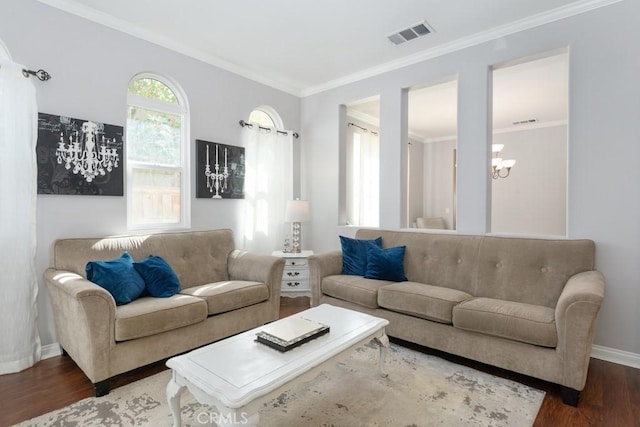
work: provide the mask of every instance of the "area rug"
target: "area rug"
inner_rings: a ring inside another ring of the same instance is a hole
[[[295,426],[412,426],[532,426],[544,397],[544,392],[512,381],[449,362],[437,357],[392,344],[387,354],[385,369],[389,376],[382,378],[377,371],[378,349],[372,345],[365,345],[355,350],[352,355],[305,383],[299,383],[263,405],[259,414],[260,426],[278,427]],[[139,381],[113,390],[109,395],[99,398],[88,398],[64,408],[19,424],[19,426],[172,426],[172,418],[166,401],[165,388],[170,376],[170,371],[165,371]],[[186,390],[181,397],[183,426],[215,426],[217,408],[198,404]],[[242,425],[243,418],[237,418],[238,425]]]

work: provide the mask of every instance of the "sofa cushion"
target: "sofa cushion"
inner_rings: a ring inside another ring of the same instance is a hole
[[[403,266],[405,250],[405,246],[401,246],[383,249],[368,241],[367,246],[367,267],[363,277],[370,279],[388,280],[396,282],[402,282],[407,280],[405,275]]]
[[[555,321],[555,310],[547,307],[508,301],[488,298],[475,298],[463,302],[453,308],[453,323],[454,327],[536,345],[554,348],[557,344],[557,335]]]
[[[333,297],[371,308],[378,308],[378,289],[383,286],[388,285],[395,282],[382,280],[366,279],[360,276],[342,275],[333,275],[325,277],[322,281],[321,287],[322,293]]]
[[[122,305],[127,304],[141,296],[145,288],[145,284],[143,279],[135,270],[133,264],[133,260],[130,254],[125,251],[119,258],[108,261],[91,261],[86,264],[85,268],[86,278],[107,290],[114,298],[116,305]]]
[[[124,341],[153,335],[204,321],[207,317],[207,309],[206,302],[200,298],[184,295],[176,295],[166,298],[142,297],[126,305],[117,307],[115,321],[115,341]]]
[[[218,282],[183,289],[180,294],[196,296],[205,300],[208,307],[208,314],[212,315],[221,313],[259,303],[269,299],[269,290],[266,284],[258,282],[234,280]]]
[[[452,324],[452,308],[461,302],[472,298],[472,296],[464,292],[453,289],[429,285],[413,282],[404,282],[382,286],[378,291],[378,306],[394,311],[434,321],[448,324]]]
[[[377,247],[381,247],[382,243],[382,238],[380,237],[369,240],[364,240],[354,239],[343,236],[339,236],[342,250],[342,275],[351,275],[364,276],[367,266],[367,243],[375,244]]]
[[[159,298],[166,298],[176,294],[180,291],[180,285],[179,280],[171,267],[162,257],[151,255],[141,261],[133,263],[133,267],[143,279],[145,284],[145,291],[151,296]]]

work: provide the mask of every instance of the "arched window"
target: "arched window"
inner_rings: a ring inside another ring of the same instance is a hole
[[[127,220],[129,228],[160,228],[165,229],[190,227],[190,219],[188,111],[186,99],[179,87],[174,83],[156,75],[143,74],[135,77],[129,86],[127,97],[127,122],[126,141],[127,163]]]

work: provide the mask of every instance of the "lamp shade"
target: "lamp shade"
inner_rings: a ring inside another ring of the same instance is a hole
[[[305,200],[289,200],[286,202],[285,215],[285,222],[305,222],[310,220],[310,215],[309,202]]]

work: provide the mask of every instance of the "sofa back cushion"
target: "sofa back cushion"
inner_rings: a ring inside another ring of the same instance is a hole
[[[477,236],[463,236],[444,234],[432,234],[426,233],[360,229],[355,237],[368,239],[381,236],[383,248],[406,246],[404,258],[404,273],[409,281],[431,285],[442,286],[462,291],[473,295],[475,288],[475,265],[481,237]]]
[[[569,277],[575,274],[594,269],[595,245],[593,241],[585,239],[546,239],[459,235],[416,232],[361,229],[355,234],[358,239],[369,239],[381,236],[383,248],[405,245],[405,273],[409,281],[455,289],[477,296],[545,306],[554,307]]]
[[[160,256],[169,264],[176,274],[183,289],[212,282],[228,280],[227,258],[235,248],[232,230],[224,229],[220,230],[173,233],[162,233],[147,235],[94,238],[78,238],[57,240],[54,245],[54,268],[70,271],[85,276],[85,265],[90,261],[110,260],[119,257],[124,251],[128,251],[136,262],[152,255]]]
[[[473,295],[477,297],[486,297],[549,307],[554,307],[568,279],[575,274],[594,269],[595,245],[593,241],[584,239],[578,240],[484,237],[478,252],[478,262],[476,286]]]

